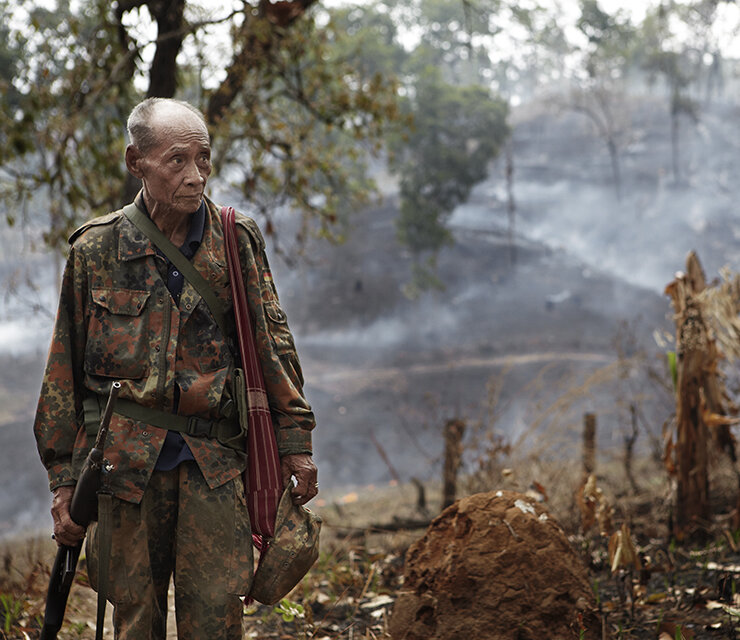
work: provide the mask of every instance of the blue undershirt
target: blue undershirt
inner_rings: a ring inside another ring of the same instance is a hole
[[[193,454],[181,434],[174,431],[168,431],[155,466],[155,470],[168,471],[177,467],[181,462],[194,460]],[[201,244],[204,232],[206,208],[205,202],[203,200],[200,206],[191,217],[189,231],[183,244],[179,248],[181,252],[188,260],[192,260]],[[179,306],[180,297],[184,284],[184,276],[155,245],[158,255],[164,259],[167,265],[167,287],[175,302]],[[173,413],[177,413],[179,404],[180,388],[176,381],[174,391],[174,404]],[[142,197],[137,203],[144,212],[149,215]]]

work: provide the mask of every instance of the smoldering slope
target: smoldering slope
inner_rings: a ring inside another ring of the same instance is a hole
[[[697,250],[710,278],[724,265],[736,268],[739,259],[740,213],[737,208],[740,132],[731,123],[737,119],[738,104],[730,100],[702,106],[698,123],[680,118],[678,177],[674,176],[670,136],[670,120],[665,101],[645,96],[632,105],[630,124],[623,127],[619,155],[623,181],[621,201],[616,196],[605,141],[599,139],[590,123],[580,115],[566,112],[548,121],[547,128],[520,126],[515,134],[517,150],[516,196],[521,205],[518,230],[530,239],[540,241],[553,248],[562,248],[575,258],[635,285],[661,292],[677,270],[683,268],[688,251]],[[461,206],[453,220],[467,225],[480,219],[480,210]],[[499,195],[500,181],[481,185],[480,194]]]
[[[0,538],[28,530],[46,529],[51,532],[50,497],[46,476],[36,451],[32,429],[33,415],[40,388],[45,358],[48,350],[56,305],[57,263],[48,251],[35,251],[34,242],[40,242],[42,219],[39,215],[30,219],[27,224],[1,229],[0,234],[0,344],[0,454],[2,458],[0,475]],[[43,211],[49,208],[35,202],[28,209],[32,211]]]
[[[380,205],[354,215],[347,242],[334,248],[313,240],[294,269],[273,255],[271,266],[301,354],[307,393],[319,420],[314,442],[322,487],[331,491],[413,477],[436,479],[440,473],[441,428],[447,418],[467,418],[471,439],[476,422],[492,425],[503,436],[548,455],[565,456],[573,447],[582,411],[597,411],[604,446],[619,446],[628,423],[622,398],[645,388],[645,371],[630,371],[625,381],[595,383],[564,412],[550,411],[556,399],[616,362],[615,337],[627,321],[633,338],[627,350],[656,349],[651,335],[655,329],[671,329],[669,305],[661,290],[683,264],[687,250],[697,249],[710,277],[724,264],[736,265],[740,229],[733,205],[740,187],[734,182],[740,136],[730,125],[733,104],[709,108],[697,126],[685,124],[682,136],[682,184],[672,181],[668,122],[659,105],[646,105],[621,150],[623,198],[616,200],[606,149],[585,120],[575,115],[539,115],[519,121],[514,136],[516,218],[514,259],[509,242],[503,166],[494,166],[491,176],[450,219],[457,243],[440,254],[437,272],[446,287],[411,300],[401,292],[410,275],[411,258],[395,241],[396,200],[390,193]],[[3,354],[0,389],[17,404],[4,414],[0,436],[5,464],[0,469],[0,483],[11,490],[0,494],[0,536],[28,527],[48,527],[48,491],[30,431],[50,327],[50,318],[26,313],[21,303],[6,312],[0,331]],[[647,422],[662,424],[671,407],[647,394],[638,397]],[[5,253],[2,268],[9,274],[12,263],[33,265],[37,258]],[[487,408],[494,394],[497,398],[494,422]],[[49,261],[31,270],[53,274]],[[553,427],[545,439],[533,426]],[[637,445],[648,446],[646,434]]]
[[[627,356],[644,349],[651,364],[661,374],[664,348],[654,343],[653,332],[672,331],[671,308],[662,290],[684,266],[688,251],[697,250],[710,279],[725,265],[737,268],[740,226],[736,206],[739,133],[729,125],[738,108],[732,103],[709,104],[697,124],[682,120],[678,180],[672,174],[669,118],[662,102],[648,97],[636,104],[620,150],[622,189],[617,199],[606,147],[586,120],[575,114],[541,114],[520,121],[514,135],[516,222],[516,262],[511,261],[508,242],[509,224],[502,162],[450,220],[457,244],[441,253],[438,271],[447,288],[411,303],[397,292],[409,273],[409,257],[392,244],[395,201],[373,211],[352,230],[359,236],[328,255],[316,256],[312,277],[290,281],[286,300],[291,316],[297,318],[308,384],[325,435],[316,439],[318,457],[331,484],[381,482],[393,477],[438,477],[443,423],[453,417],[487,421],[485,406],[494,386],[498,400],[495,428],[500,434],[529,446],[540,444],[531,426],[558,423],[550,450],[568,452],[578,434],[583,410],[598,412],[602,446],[620,447],[631,428],[627,397],[637,403],[643,415],[639,448],[656,447],[662,424],[672,411],[670,397],[650,382],[646,367],[629,370],[626,382],[600,382],[576,397],[565,415],[546,414],[558,398],[617,360],[616,341]]]

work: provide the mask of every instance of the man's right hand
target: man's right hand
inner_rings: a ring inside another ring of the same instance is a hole
[[[74,487],[70,486],[64,486],[56,489],[53,493],[53,499],[51,511],[54,524],[54,536],[58,545],[74,546],[85,536],[85,528],[75,523],[70,516],[70,509],[72,498],[74,491]]]

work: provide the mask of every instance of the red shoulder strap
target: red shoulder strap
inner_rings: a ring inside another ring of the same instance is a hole
[[[232,289],[233,305],[241,358],[245,376],[246,395],[248,407],[248,431],[247,435],[248,467],[244,474],[247,501],[253,534],[270,538],[274,535],[275,521],[278,505],[282,492],[282,481],[278,451],[261,364],[257,353],[246,291],[239,257],[235,213],[233,207],[222,207],[221,212],[225,242],[229,277]],[[258,291],[257,299],[261,300],[261,295]]]

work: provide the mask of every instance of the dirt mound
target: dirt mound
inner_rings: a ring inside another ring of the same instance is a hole
[[[594,613],[594,601],[585,567],[571,547],[561,528],[541,505],[521,494],[505,490],[475,495],[459,500],[434,520],[424,536],[409,549],[406,560],[404,588],[397,599],[390,621],[390,630],[393,640],[459,640],[500,639],[505,640],[597,638],[598,619]]]

